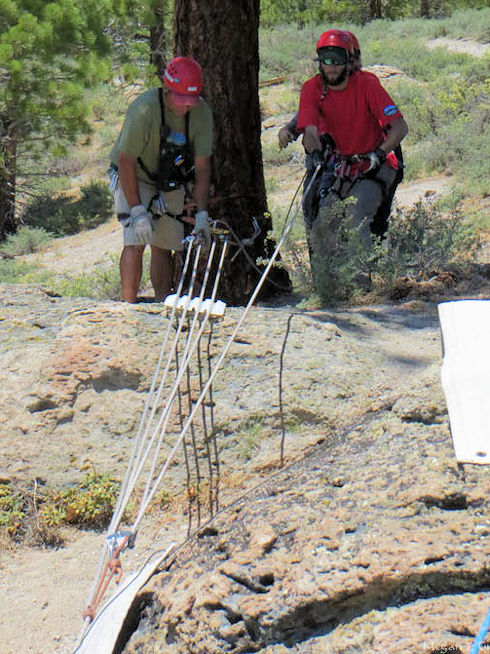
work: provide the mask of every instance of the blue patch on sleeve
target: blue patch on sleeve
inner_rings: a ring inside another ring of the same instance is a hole
[[[397,106],[393,105],[389,105],[384,108],[383,113],[387,116],[391,116],[397,113],[399,111],[398,110]]]

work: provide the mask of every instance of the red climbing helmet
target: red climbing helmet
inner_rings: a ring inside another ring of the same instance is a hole
[[[334,47],[341,48],[348,51],[350,50],[350,44],[351,40],[349,36],[346,31],[338,29],[332,29],[323,33],[318,40],[316,48],[317,52],[322,48],[327,47]]]
[[[199,96],[202,90],[203,82],[201,65],[191,57],[176,57],[170,61],[165,69],[163,76],[163,83],[172,91],[174,100],[179,104],[197,106],[199,103]]]
[[[355,35],[351,32],[347,30],[344,30],[347,35],[349,36],[351,45],[353,51],[356,51],[360,52],[360,46],[358,40]]]

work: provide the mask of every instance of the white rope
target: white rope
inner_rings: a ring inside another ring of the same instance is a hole
[[[206,269],[193,321],[188,333],[183,354],[183,358],[176,373],[176,377],[171,391],[167,399],[167,404],[157,425],[154,431],[153,439],[161,428],[161,434],[157,444],[154,449],[154,456],[150,472],[147,477],[147,483],[143,495],[142,502],[147,497],[152,478],[153,478],[163,438],[170,415],[182,377],[189,364],[190,357],[195,348],[195,344],[192,350],[188,357],[189,347],[199,316],[199,311],[202,305],[211,267],[212,261],[214,257],[215,247],[215,241],[213,241],[209,255]],[[164,420],[164,427],[161,426]],[[186,317],[183,314],[182,318]]]
[[[177,330],[175,332],[173,341],[167,357],[167,361],[157,394],[154,400],[150,418],[146,421],[146,425],[138,444],[138,451],[136,456],[133,461],[125,490],[124,495],[120,495],[121,499],[116,520],[114,520],[115,525],[119,524],[130,497],[153,444],[154,438],[147,443],[145,448],[151,424],[157,410],[157,405],[162,393],[164,384],[166,380],[182,328],[184,324],[187,311],[189,306],[197,275],[197,271],[201,249],[200,244],[196,251],[189,289],[189,293],[186,299],[179,321]],[[176,302],[172,310],[171,319],[175,314],[174,310]],[[168,331],[173,323],[169,322]],[[184,274],[180,278],[183,283]],[[113,526],[113,530],[117,527]]]
[[[160,447],[166,430],[170,413],[169,404],[175,400],[181,380],[190,363],[193,354],[200,340],[209,318],[212,307],[216,297],[227,248],[227,241],[225,241],[222,250],[220,260],[211,295],[211,301],[207,307],[204,315],[201,320],[200,328],[194,341],[189,348],[189,340],[188,340],[173,388],[169,397],[166,413],[161,419],[156,429],[160,429],[160,435],[158,443]],[[135,533],[142,518],[154,496],[159,485],[163,477],[160,473],[151,489],[148,484],[136,519],[131,528],[131,532]],[[177,440],[180,444],[181,440],[180,433]],[[196,318],[199,312],[196,309]],[[195,411],[191,414],[195,416]]]
[[[176,301],[172,308],[167,328],[162,344],[157,365],[155,370],[150,389],[147,394],[144,407],[128,464],[125,477],[122,483],[111,521],[108,530],[110,534],[117,529],[120,521],[120,507],[125,496],[127,487],[131,477],[133,465],[143,436],[145,424],[150,404],[153,398],[153,404],[152,413],[147,423],[150,423],[154,414],[156,405],[160,396],[163,383],[161,382],[159,388],[155,397],[153,397],[155,390],[156,384],[161,368],[164,356],[172,327],[178,299],[181,295],[185,276],[189,265],[190,257],[194,243],[194,239],[187,244],[186,256],[176,293]],[[168,373],[169,365],[169,357],[167,357],[167,364],[164,372],[161,380],[165,380]]]
[[[257,285],[244,310],[215,365],[194,406],[172,448],[154,484],[151,492],[142,504],[137,518],[131,530],[134,531],[141,520],[156,492],[187,432],[217,373],[248,313],[251,307],[255,301],[262,287],[269,272],[272,267],[302,205],[299,205],[297,209],[293,214],[286,222],[280,239]],[[321,166],[317,166],[304,195],[306,195],[310,190]]]
[[[137,517],[130,532],[134,535],[143,517],[170,465],[207,393],[250,309],[257,297],[299,212],[301,205],[299,205],[295,212],[287,219],[279,241],[241,316],[221,353],[187,419],[150,490],[148,483]],[[157,432],[160,428],[159,448],[168,422],[168,417],[182,377],[189,364],[192,355],[208,320],[215,299],[223,265],[227,244],[225,240],[213,290],[212,301],[207,308],[197,336],[192,346],[188,348],[190,340],[188,335],[186,346],[187,355],[183,357],[171,394],[151,440],[153,442]],[[133,449],[132,460],[132,468],[136,459],[136,470],[130,474],[129,469],[124,482],[124,491],[118,499],[118,510],[111,521],[109,533],[118,526],[126,504],[133,490],[137,479],[142,469],[142,444],[138,442]],[[140,433],[145,422],[150,402],[150,398],[156,384],[156,380],[163,356],[161,354],[140,424],[137,440],[142,442],[148,433],[148,426],[154,416],[163,385],[162,381],[153,405],[152,412],[142,437]],[[192,293],[191,289],[179,322],[178,332],[173,340],[175,345],[188,308]],[[199,246],[196,254],[190,287],[193,289],[197,264],[201,248]],[[321,167],[318,165],[303,196],[308,194]],[[81,642],[91,619],[86,617],[80,637]],[[100,569],[94,584],[95,588],[103,567],[106,553],[104,549]],[[172,319],[177,305],[177,297],[172,309]],[[171,321],[164,342],[166,347]],[[193,326],[200,311],[196,310]],[[164,374],[168,374],[169,362]],[[149,452],[148,446],[143,460]],[[183,288],[179,282],[179,292]],[[199,308],[203,302],[201,297]],[[154,474],[154,465],[151,472]],[[139,454],[136,453],[139,446]]]

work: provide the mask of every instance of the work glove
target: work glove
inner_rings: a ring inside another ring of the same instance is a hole
[[[201,242],[206,249],[209,249],[211,242],[211,237],[209,217],[207,210],[202,210],[195,214],[195,224],[194,228],[191,233],[191,234],[195,235],[197,239],[202,241]]]
[[[369,172],[376,173],[385,162],[386,160],[386,155],[379,147],[375,150],[366,153],[361,157],[369,162],[369,168],[364,172],[368,173]]]
[[[151,242],[153,231],[153,226],[151,216],[150,214],[144,205],[136,205],[130,209],[130,223],[134,230],[135,238],[138,245],[145,245]]]
[[[279,147],[282,149],[287,147],[294,139],[294,135],[286,125],[279,130],[278,135]]]
[[[321,151],[317,149],[316,149],[311,152],[311,160],[315,168],[320,165],[321,166],[325,165],[326,161],[326,153]]]

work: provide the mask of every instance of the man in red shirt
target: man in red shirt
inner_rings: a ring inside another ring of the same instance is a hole
[[[395,182],[397,175],[397,161],[394,151],[408,132],[408,127],[396,105],[375,76],[370,73],[359,70],[349,74],[349,50],[351,46],[349,35],[345,31],[332,29],[322,34],[317,44],[319,74],[304,83],[301,92],[297,128],[303,135],[303,145],[316,164],[323,164],[325,160],[321,138],[322,134],[329,134],[335,143],[334,162],[335,180],[331,188],[326,190],[319,206],[325,206],[340,198],[352,197],[358,200],[348,207],[354,225],[359,227],[364,240],[369,243],[371,222]]]

